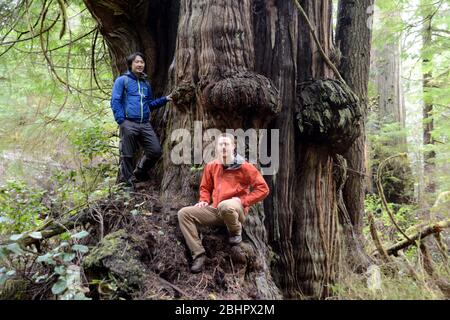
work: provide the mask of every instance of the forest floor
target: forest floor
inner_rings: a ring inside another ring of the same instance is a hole
[[[228,234],[225,227],[199,227],[207,257],[204,272],[194,275],[190,271],[191,258],[178,225],[177,213],[183,206],[192,205],[175,198],[161,200],[158,191],[153,188],[154,183],[140,183],[135,193],[113,192],[107,197],[93,202],[86,208],[74,213],[77,223],[69,228],[72,234],[86,229],[89,235],[77,241],[75,245],[87,246],[88,250],[71,262],[55,258],[56,263],[39,263],[39,258],[56,250],[63,240],[57,235],[42,241],[28,254],[11,260],[16,275],[0,286],[0,299],[53,299],[62,297],[51,292],[63,276],[68,280],[66,274],[57,270],[63,265],[66,271],[75,266],[79,274],[77,282],[71,286],[91,299],[224,299],[264,299],[257,282],[264,277],[259,259],[254,253],[244,233],[244,240],[238,247],[227,244]],[[450,275],[448,263],[436,264],[436,272],[440,277],[429,277],[425,271],[423,259],[418,254],[414,277],[403,262],[393,267],[379,262],[372,273],[358,274],[342,268],[338,281],[333,285],[331,299],[445,299],[450,292],[446,292]],[[44,281],[36,281],[36,275],[48,274]],[[435,281],[443,278],[444,289]],[[62,221],[64,217],[52,216],[56,220]],[[432,255],[439,251],[433,250]],[[373,252],[367,247],[367,252]]]
[[[167,200],[163,202],[153,193],[141,192],[150,189],[148,185],[142,184],[129,200],[112,206],[110,202],[105,203],[106,215],[104,230],[108,233],[87,256],[83,264],[88,279],[101,278],[113,282],[108,287],[117,289],[105,295],[92,285],[91,292],[96,292],[98,298],[168,299],[250,299],[258,298],[244,279],[250,264],[236,258],[236,252],[241,250],[239,246],[231,247],[227,242],[227,228],[202,228],[201,232],[207,256],[204,272],[194,275],[189,270],[191,259],[178,225],[177,211],[186,204]],[[96,234],[91,235],[98,238],[98,228]]]
[[[207,256],[203,273],[195,274],[190,273],[191,257],[184,242],[183,236],[178,226],[178,210],[189,204],[173,199],[161,200],[150,183],[138,184],[137,191],[130,194],[121,192],[113,194],[104,199],[91,203],[88,208],[76,213],[75,218],[79,221],[73,232],[84,229],[90,232],[88,236],[79,240],[76,244],[88,247],[89,251],[75,262],[80,270],[79,283],[75,285],[84,292],[86,297],[94,299],[260,299],[252,281],[247,281],[249,274],[257,270],[256,259],[250,253],[246,239],[238,246],[229,246],[226,227],[204,228],[200,229]],[[36,254],[29,259],[31,267],[25,262],[21,272],[0,287],[0,299],[55,299],[50,289],[57,281],[57,277],[51,276],[44,282],[36,283],[30,280],[34,274],[52,273],[52,268],[56,266],[36,263]],[[41,256],[55,249],[62,240],[57,237],[40,242],[38,253]],[[17,282],[21,274],[22,280]]]

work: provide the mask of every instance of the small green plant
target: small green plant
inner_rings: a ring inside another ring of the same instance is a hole
[[[83,255],[89,251],[88,247],[77,242],[90,234],[86,231],[81,231],[71,235],[69,240],[61,242],[55,247],[46,253],[38,256],[32,251],[22,248],[19,242],[14,242],[0,247],[0,263],[9,260],[19,260],[25,256],[35,256],[35,262],[41,264],[43,272],[36,272],[28,276],[36,283],[41,283],[49,281],[54,283],[51,288],[51,292],[63,300],[84,300],[89,299],[84,295],[90,290],[82,285],[80,268],[75,260],[80,261]],[[16,276],[18,272],[14,268],[0,267],[0,286],[2,286],[7,280]],[[10,241],[19,241],[25,234],[17,234],[10,237]],[[27,234],[37,239],[43,236],[38,232]],[[11,267],[14,263],[5,263]]]
[[[88,231],[82,231],[70,236],[74,241],[73,245],[66,241],[61,242],[60,244],[49,252],[37,258],[37,262],[39,262],[54,266],[53,274],[40,276],[43,281],[47,275],[47,277],[58,276],[57,281],[52,285],[52,294],[59,295],[62,300],[86,300],[85,293],[89,291],[89,290],[81,285],[80,271],[80,267],[72,262],[76,257],[78,255],[83,255],[89,251],[88,247],[77,243],[78,240],[88,236]]]
[[[113,134],[107,124],[98,122],[93,124],[92,126],[88,126],[77,132],[75,134],[71,141],[73,145],[79,153],[83,161],[87,162],[91,162],[95,157],[107,157],[111,152],[111,141]]]
[[[0,187],[0,233],[21,233],[25,230],[28,230],[36,227],[39,221],[39,217],[45,216],[50,211],[42,202],[46,191],[42,189],[28,186],[23,181],[8,180],[4,186]]]

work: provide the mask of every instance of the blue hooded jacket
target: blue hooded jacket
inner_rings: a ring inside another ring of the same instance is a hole
[[[112,91],[111,106],[115,120],[119,125],[126,119],[136,122],[144,123],[149,121],[150,112],[164,106],[168,101],[165,96],[154,100],[151,86],[146,80],[137,78],[132,72],[128,71],[126,73],[116,79]]]

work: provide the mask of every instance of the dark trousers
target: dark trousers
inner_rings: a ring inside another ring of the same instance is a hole
[[[126,119],[120,126],[120,147],[119,145],[121,161],[119,172],[119,182],[123,182],[127,184],[132,184],[133,180],[133,172],[135,168],[134,159],[140,145],[143,147],[144,153],[144,157],[139,161],[137,170],[145,173],[155,165],[157,161],[162,155],[160,143],[150,123],[149,122],[143,123],[134,122]]]

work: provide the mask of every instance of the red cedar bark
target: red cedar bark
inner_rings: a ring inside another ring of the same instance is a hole
[[[344,231],[347,250],[347,259],[351,266],[362,272],[372,261],[364,251],[362,243],[362,231],[364,211],[364,200],[367,182],[366,175],[366,159],[367,151],[365,130],[368,102],[368,88],[372,30],[372,26],[373,0],[352,1],[348,0],[340,0],[338,7],[337,28],[335,38],[336,47],[335,59],[338,64],[341,75],[353,91],[358,95],[363,111],[359,124],[360,128],[360,134],[353,144],[344,154],[349,169],[348,176],[343,189],[343,197],[340,208],[340,216]]]
[[[365,125],[367,109],[367,99],[368,81],[370,61],[370,47],[372,34],[371,29],[370,10],[374,0],[364,0],[358,1],[344,0],[340,0],[339,3],[337,26],[335,41],[341,52],[342,57],[340,63],[339,69],[344,79],[359,97],[364,109],[363,116],[360,121],[360,125],[362,129],[360,137],[355,141],[353,145],[344,155],[348,162],[349,167],[353,170],[349,174],[344,190],[344,201],[355,229],[359,234],[362,229],[362,218],[364,214],[365,176]]]

